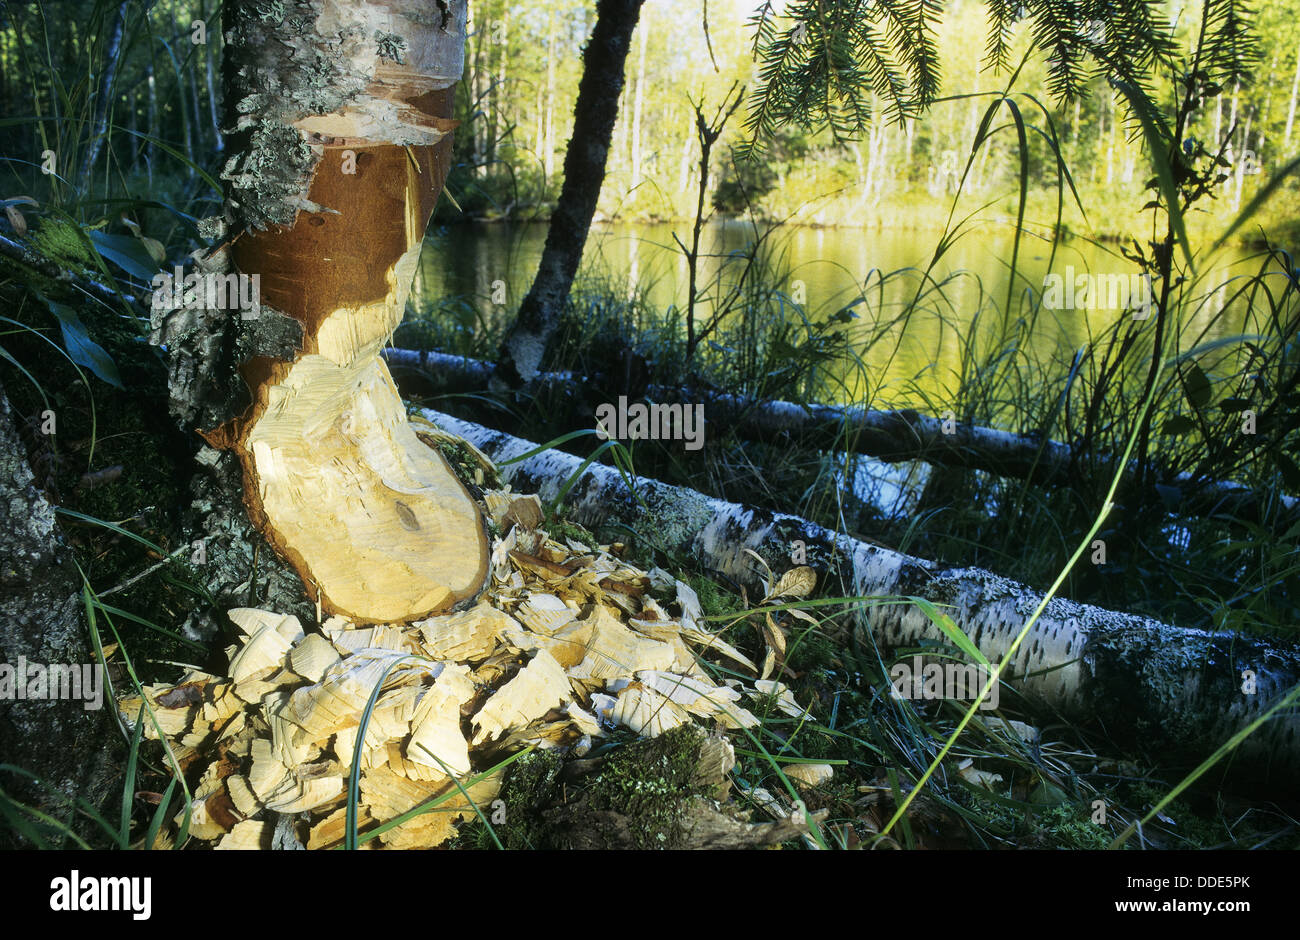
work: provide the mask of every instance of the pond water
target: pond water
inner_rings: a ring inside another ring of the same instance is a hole
[[[921,406],[926,398],[941,400],[959,386],[973,325],[984,348],[1014,342],[1032,361],[1068,363],[1073,352],[1142,304],[1144,288],[1134,264],[1121,256],[1117,245],[1099,245],[1077,237],[1059,242],[1049,270],[1050,241],[1032,233],[1022,235],[1011,315],[1006,314],[1014,233],[1012,223],[976,223],[948,247],[926,276],[942,233],[902,228],[867,229],[782,227],[766,241],[786,276],[783,289],[816,324],[852,303],[855,318],[846,328],[867,369],[845,375],[841,401],[870,397],[876,407]],[[544,223],[442,225],[427,235],[413,298],[416,309],[457,318],[467,330],[507,321],[532,281],[545,239]],[[641,293],[657,309],[685,308],[689,269],[673,234],[689,244],[690,224],[597,224],[589,235],[580,277],[603,277],[613,292]],[[727,255],[744,250],[757,236],[753,227],[743,222],[713,222],[704,228],[698,281],[708,291],[697,307],[697,322],[707,318],[714,298],[733,282],[741,266]],[[1227,251],[1212,274],[1205,275],[1180,328],[1185,340],[1208,339],[1241,329],[1240,316],[1217,317],[1228,297],[1227,279],[1257,267],[1241,263],[1246,253]],[[1017,319],[1029,316],[1031,292],[1044,298],[1043,308],[1024,340],[1015,341]],[[898,319],[920,291],[922,296],[905,322]]]

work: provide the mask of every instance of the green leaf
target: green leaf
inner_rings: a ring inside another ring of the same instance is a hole
[[[1249,399],[1237,397],[1230,397],[1222,400],[1219,404],[1219,408],[1226,413],[1238,413],[1247,410],[1251,404]]]
[[[1174,180],[1172,170],[1172,155],[1167,142],[1171,135],[1163,120],[1153,108],[1145,92],[1123,81],[1112,80],[1112,85],[1129,100],[1133,113],[1137,116],[1141,124],[1157,175],[1156,179],[1177,241],[1181,247],[1188,266],[1194,272],[1195,268],[1182,214],[1178,187]]]
[[[1189,417],[1178,415],[1170,418],[1165,421],[1162,427],[1162,433],[1168,435],[1178,435],[1187,433],[1195,430],[1196,425]]]
[[[987,666],[991,666],[988,660],[975,644],[955,623],[950,616],[939,610],[937,606],[925,598],[914,597],[910,598],[942,632],[963,652],[975,662]]]
[[[1279,450],[1274,450],[1273,455],[1274,463],[1282,477],[1284,485],[1291,493],[1300,493],[1300,468],[1291,457]]]
[[[64,344],[70,357],[76,364],[86,367],[102,380],[119,389],[124,389],[116,365],[107,352],[90,338],[87,330],[74,309],[46,298],[47,305],[60,323]]]
[[[89,235],[96,249],[103,258],[117,265],[129,274],[149,283],[159,270],[157,263],[146,246],[138,239],[129,236],[111,235],[98,231],[91,231]]]
[[[171,803],[178,781],[173,778],[164,792],[152,817],[146,833],[144,844],[145,849],[153,849],[159,832],[165,820],[167,810]]]
[[[1196,362],[1189,362],[1187,368],[1182,374],[1182,380],[1189,403],[1198,411],[1202,410],[1209,402],[1211,395],[1211,382]]]
[[[128,752],[128,756],[121,807],[120,827],[118,837],[119,845],[124,848],[129,845],[130,825],[134,801],[139,752],[145,720],[145,706],[142,704],[138,714]]]

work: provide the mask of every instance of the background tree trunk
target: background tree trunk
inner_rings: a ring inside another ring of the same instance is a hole
[[[123,1],[116,11],[108,37],[108,43],[104,53],[104,69],[96,95],[89,141],[77,177],[79,190],[83,198],[88,197],[93,169],[106,139],[109,109],[113,96],[128,5]]]
[[[599,0],[595,25],[583,56],[583,73],[575,106],[573,132],[565,158],[563,187],[553,214],[537,274],[500,349],[495,382],[501,387],[517,389],[539,371],[545,350],[555,330],[579,265],[603,181],[619,99],[624,83],[624,65],[643,0]]]

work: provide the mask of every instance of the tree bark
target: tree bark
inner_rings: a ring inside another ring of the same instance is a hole
[[[438,452],[424,445],[407,423],[405,408],[378,353],[402,317],[422,237],[449,168],[452,88],[464,72],[465,0],[346,3],[341,0],[299,0],[292,9],[241,0],[225,6],[225,85],[231,155],[221,175],[229,182],[225,217],[205,224],[217,246],[199,264],[201,274],[235,273],[257,287],[256,305],[235,310],[193,304],[154,306],[154,339],[169,351],[172,411],[208,441],[200,462],[211,469],[198,496],[207,530],[221,532],[237,555],[217,559],[218,591],[229,595],[259,562],[243,516],[288,565],[269,565],[278,589],[296,597],[294,574],[321,610],[365,622],[411,621],[476,596],[487,572],[487,537],[475,503]],[[230,480],[243,477],[243,506],[232,505]]]
[[[619,98],[624,84],[624,66],[643,0],[599,0],[596,22],[584,52],[583,71],[574,112],[573,134],[565,156],[563,188],[552,216],[538,272],[499,351],[496,383],[503,388],[517,389],[538,373],[546,349],[556,328],[579,265],[604,177]]]
[[[862,453],[888,463],[919,460],[938,467],[978,470],[1048,486],[1064,486],[1076,478],[1072,449],[1062,442],[954,421],[945,433],[945,421],[910,410],[875,410],[852,407],[772,401],[760,402],[734,395],[693,392],[662,386],[650,386],[648,392],[657,402],[687,400],[703,403],[709,423],[732,430],[742,439],[780,443],[793,439],[812,449]],[[1273,497],[1240,484],[1223,481],[1199,482],[1184,474],[1156,482],[1181,490],[1174,511],[1189,515],[1225,514],[1283,531],[1300,521],[1300,499],[1284,496]],[[394,367],[419,369],[437,391],[483,391],[491,387],[495,369],[490,363],[465,357],[392,348],[383,351],[384,359]],[[579,379],[569,373],[537,373],[531,388],[565,393],[553,397],[577,410],[581,402]],[[1129,472],[1124,483],[1135,481],[1136,473]]]
[[[97,708],[85,699],[52,699],[18,696],[18,684],[31,688],[18,668],[72,667],[87,675],[84,667],[97,669],[89,644],[79,575],[64,550],[52,506],[36,487],[8,400],[0,388],[0,556],[5,559],[0,575],[0,663],[13,670],[5,695],[0,698],[0,762],[16,761],[43,782],[7,772],[0,777],[6,794],[59,820],[73,822],[73,830],[84,837],[92,835],[86,819],[73,819],[73,803],[78,798],[100,811],[117,786],[124,748],[109,713],[108,691],[99,674],[101,698]]]
[[[88,196],[93,168],[103,147],[106,135],[109,106],[112,99],[118,65],[128,4],[122,1],[115,14],[109,34],[107,47],[105,51],[105,68],[97,91],[89,141],[78,174],[78,188],[83,198]]]
[[[1197,760],[1252,722],[1300,681],[1300,647],[1281,639],[1210,632],[1056,598],[1050,601],[1003,673],[1003,679],[1039,708],[1047,707],[1073,719],[1100,724],[1108,733],[1170,756]],[[757,551],[777,573],[790,566],[790,556],[798,541],[827,592],[856,596],[919,596],[941,606],[991,662],[1000,662],[1043,595],[1010,580],[976,568],[948,568],[832,532],[794,516],[745,507],[640,477],[634,480],[645,514],[614,468],[593,463],[583,471],[564,500],[571,517],[590,528],[615,523],[653,533],[663,552],[693,556],[701,565],[761,589],[762,580],[745,550]],[[426,409],[428,419],[475,445],[500,466],[503,479],[519,492],[535,492],[550,501],[580,468],[583,460],[555,449],[506,465],[537,444]],[[1300,715],[1293,711],[1277,715],[1238,746],[1236,765],[1256,781],[1284,781],[1300,769]],[[850,614],[861,638],[889,648],[916,646],[923,640],[951,642],[918,606],[896,604],[887,606],[854,606]]]

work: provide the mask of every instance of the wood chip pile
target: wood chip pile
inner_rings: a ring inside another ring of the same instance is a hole
[[[586,754],[596,740],[621,726],[649,738],[686,723],[735,731],[759,724],[751,708],[760,696],[795,718],[804,714],[784,685],[770,679],[715,681],[700,665],[703,651],[745,676],[769,676],[784,645],[781,631],[768,621],[768,657],[761,667],[708,629],[694,591],[659,568],[646,573],[622,561],[610,548],[548,535],[537,498],[491,489],[483,494],[486,510],[504,536],[494,540],[489,585],[472,608],[407,624],[356,625],[337,615],[323,622],[323,633],[307,633],[295,617],[249,607],[228,612],[243,637],[229,651],[228,677],[189,672],[180,683],[148,686],[143,737],[164,740],[191,781],[202,766],[187,834],[225,849],[283,845],[284,814],[296,816],[291,832],[306,833],[306,848],[336,847],[344,839],[347,781],[354,761],[361,762],[357,829],[363,833],[433,799],[447,797],[439,806],[362,843],[365,848],[437,847],[456,833],[456,822],[476,816],[467,796],[487,815],[502,774],[475,780],[478,771],[530,745]],[[806,595],[812,588],[810,569],[794,569],[773,586],[768,597]],[[138,695],[118,701],[125,719],[134,724],[144,703]],[[363,713],[377,684],[381,690],[359,741]],[[181,815],[158,844],[176,840]]]

